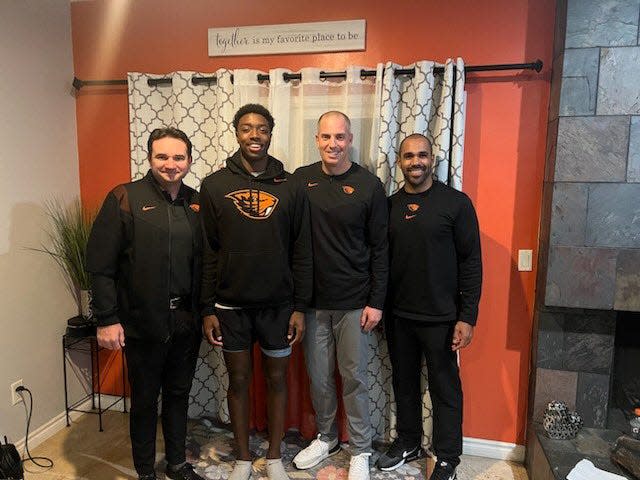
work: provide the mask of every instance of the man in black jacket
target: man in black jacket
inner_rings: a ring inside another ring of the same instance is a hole
[[[201,324],[197,311],[201,270],[202,235],[200,226],[198,193],[181,182],[190,169],[192,144],[185,133],[172,127],[153,130],[148,140],[150,170],[143,179],[117,186],[107,196],[93,226],[87,248],[87,267],[92,279],[93,311],[97,319],[97,342],[102,347],[114,350],[124,349],[127,359],[131,398],[130,431],[134,464],[140,479],[153,480],[157,477],[154,470],[158,395],[162,389],[162,421],[167,464],[166,477],[175,480],[202,480],[185,458],[188,399],[201,340]]]
[[[322,161],[298,169],[295,174],[306,187],[310,202],[313,237],[314,283],[313,309],[307,313],[307,335],[304,341],[306,362],[311,384],[311,395],[316,415],[318,438],[295,456],[293,463],[300,469],[310,468],[332,455],[340,451],[336,424],[337,396],[334,374],[336,362],[342,379],[342,392],[348,427],[350,454],[349,480],[368,480],[372,435],[369,408],[367,369],[370,353],[369,332],[380,322],[386,292],[388,268],[387,235],[387,201],[382,184],[377,177],[349,159],[352,137],[350,119],[340,111],[329,111],[318,119],[316,143]]]
[[[275,121],[267,109],[258,104],[248,104],[239,109],[233,120],[239,150],[226,161],[226,167],[207,177],[203,182],[201,192],[203,225],[212,254],[205,257],[203,273],[203,330],[210,344],[222,347],[229,376],[228,402],[237,451],[236,463],[229,480],[247,480],[251,472],[251,459],[249,449],[249,387],[251,380],[251,351],[255,339],[259,342],[263,355],[263,365],[267,388],[269,447],[267,454],[267,472],[270,480],[284,480],[288,479],[281,460],[280,444],[283,436],[287,392],[286,373],[292,345],[301,340],[304,330],[304,313],[311,298],[312,280],[311,240],[308,203],[303,187],[283,168],[283,163],[267,154]]]
[[[455,470],[462,452],[462,392],[457,363],[457,351],[469,345],[477,319],[482,277],[480,241],[478,223],[472,203],[466,195],[433,179],[434,161],[429,140],[421,134],[412,134],[401,142],[398,162],[405,179],[404,187],[390,198],[389,242],[390,248],[390,275],[388,303],[387,336],[392,364],[393,383],[397,410],[397,438],[387,452],[379,458],[377,465],[382,470],[392,470],[413,459],[419,454],[422,435],[421,392],[420,386],[421,356],[426,356],[429,388],[433,407],[433,445],[438,461],[429,480],[456,480]]]

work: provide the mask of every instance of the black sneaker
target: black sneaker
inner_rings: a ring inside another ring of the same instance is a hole
[[[177,470],[173,470],[168,465],[165,474],[166,478],[174,480],[206,480],[194,471],[194,467],[189,463],[185,463]]]
[[[457,480],[457,476],[455,467],[451,464],[445,461],[438,461],[435,467],[433,472],[429,478],[429,480]]]
[[[396,469],[403,465],[404,463],[412,461],[420,457],[421,449],[419,445],[407,445],[407,443],[396,439],[385,453],[379,457],[376,463],[377,468],[383,471],[391,471]]]

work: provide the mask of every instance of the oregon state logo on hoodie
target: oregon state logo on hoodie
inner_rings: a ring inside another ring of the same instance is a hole
[[[244,215],[252,219],[259,220],[267,219],[274,211],[279,201],[277,197],[267,192],[253,189],[242,189],[230,193],[224,196],[233,201],[237,209]]]

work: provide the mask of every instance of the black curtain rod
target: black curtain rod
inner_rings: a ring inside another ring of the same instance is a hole
[[[539,58],[533,62],[527,63],[485,65],[465,66],[465,74],[471,72],[495,71],[508,70],[534,70],[539,73],[543,66],[543,62]],[[126,85],[128,80],[81,80],[74,76],[72,85],[77,91],[86,86]],[[346,78],[346,71],[328,72],[321,71],[320,74],[320,79],[337,78]],[[208,84],[216,82],[216,76],[210,77],[192,77],[192,81],[194,85]],[[149,86],[155,86],[167,84],[171,84],[171,78],[157,78],[155,79],[148,79]],[[302,76],[301,73],[283,73],[284,81],[301,80]],[[415,75],[415,68],[409,68],[407,69],[397,69],[393,72],[396,76],[403,75]],[[361,77],[376,77],[376,70],[366,70],[362,69],[360,73]],[[258,82],[269,81],[269,74],[257,74]],[[444,73],[444,67],[434,67],[434,73]]]

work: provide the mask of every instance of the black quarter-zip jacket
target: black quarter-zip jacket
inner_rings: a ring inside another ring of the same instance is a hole
[[[303,188],[292,175],[284,171],[283,163],[269,155],[266,170],[256,178],[242,166],[240,150],[226,160],[226,167],[210,175],[203,181],[201,189],[201,212],[204,231],[210,247],[204,259],[202,286],[202,314],[206,315],[215,313],[215,303],[244,308],[263,308],[289,304],[297,311],[305,312],[310,302],[312,290],[312,252],[308,201]]]
[[[169,305],[171,277],[171,206],[149,170],[144,179],[117,186],[108,194],[94,222],[87,247],[87,270],[91,274],[92,308],[99,327],[122,323],[126,336],[158,342],[165,342],[174,331]],[[199,214],[199,197],[195,190],[182,183],[179,194],[184,200],[185,213],[192,232],[191,296],[193,313],[197,316],[202,262],[202,235]]]
[[[312,304],[315,308],[341,310],[362,308],[366,305],[382,310],[385,300],[388,271],[388,247],[387,234],[388,226],[387,201],[382,184],[376,176],[354,162],[344,174],[332,176],[323,172],[321,161],[311,165],[297,169],[294,175],[299,179],[306,189],[311,207],[313,242],[314,280],[314,295]]]

